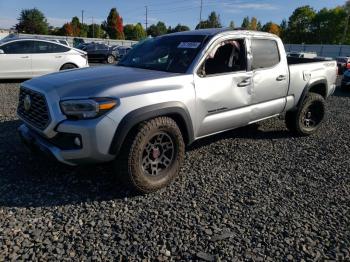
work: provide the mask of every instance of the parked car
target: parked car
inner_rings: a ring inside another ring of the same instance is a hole
[[[96,62],[105,62],[109,64],[114,64],[117,58],[118,52],[109,46],[105,44],[97,43],[92,43],[83,48],[87,53],[89,61]]]
[[[77,45],[76,48],[81,50],[86,51],[83,49],[87,49],[85,48],[91,43],[81,43]]]
[[[21,78],[30,78],[67,69],[89,67],[86,53],[80,50],[75,49],[59,43],[55,43],[51,41],[44,39],[16,38],[12,38],[5,41],[0,41],[0,78],[4,79]]]
[[[70,71],[50,75],[24,82],[21,86],[17,114],[24,123],[19,128],[19,132],[25,144],[52,155],[58,160],[68,165],[113,161],[117,172],[125,182],[136,190],[145,193],[154,191],[168,185],[178,174],[184,159],[185,146],[201,138],[284,114],[287,128],[299,136],[311,135],[319,129],[324,120],[326,109],[325,100],[334,92],[336,84],[336,62],[293,57],[287,58],[281,39],[272,34],[260,32],[220,29],[207,29],[177,33],[156,37],[136,46],[115,66],[90,68]],[[29,103],[34,96],[36,103]]]
[[[51,41],[63,44],[63,45],[70,46],[67,40],[59,39],[48,39]]]
[[[131,47],[119,46],[117,49],[117,59],[120,60],[131,50]]]
[[[336,58],[338,69],[339,74],[343,74],[346,70],[350,69],[350,57],[338,57]]]
[[[343,75],[343,77],[341,83],[341,89],[345,91],[346,90],[350,90],[350,70],[346,70]]]
[[[76,47],[80,44],[85,43],[84,39],[80,38],[74,38],[73,41],[73,47]]]

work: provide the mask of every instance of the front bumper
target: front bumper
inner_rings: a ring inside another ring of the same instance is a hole
[[[101,120],[82,121],[64,121],[58,125],[57,130],[58,134],[76,134],[79,138],[81,142],[81,147],[70,149],[66,148],[55,141],[54,138],[49,139],[43,136],[29,127],[25,124],[22,124],[18,129],[19,136],[20,136],[23,143],[33,151],[37,151],[54,158],[62,163],[73,166],[83,164],[106,162],[113,160],[116,157],[108,152],[116,128],[114,123],[109,117],[105,117]]]

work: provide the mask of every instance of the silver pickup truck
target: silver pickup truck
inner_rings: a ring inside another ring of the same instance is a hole
[[[26,145],[54,156],[59,161],[70,165],[114,161],[117,173],[127,183],[136,190],[142,192],[152,192],[170,183],[178,174],[184,158],[185,146],[201,138],[284,114],[288,129],[298,135],[309,135],[317,131],[325,116],[325,100],[334,92],[337,72],[337,65],[335,61],[318,61],[317,59],[287,58],[282,41],[274,35],[259,32],[219,29],[207,29],[170,34],[144,41],[133,48],[117,65],[65,71],[33,79],[22,84],[19,97],[18,115],[24,124],[19,127],[19,134]]]

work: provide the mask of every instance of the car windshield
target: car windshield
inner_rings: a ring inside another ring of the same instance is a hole
[[[168,35],[165,36],[149,39],[137,45],[128,52],[126,56],[118,63],[118,66],[134,67],[162,71],[177,73],[185,73],[202,47],[207,36],[201,35]]]

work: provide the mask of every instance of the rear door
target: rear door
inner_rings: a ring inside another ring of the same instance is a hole
[[[33,46],[33,42],[28,40],[19,40],[5,44],[0,47],[3,50],[4,54],[0,54],[0,78],[6,78],[10,79],[21,78],[32,78],[32,67],[31,69]]]
[[[283,44],[278,42],[273,38],[269,39],[253,38],[252,37],[251,42],[252,62],[251,66],[253,73],[253,90],[252,105],[253,103],[252,111],[253,117],[257,120],[275,115],[281,113],[284,109],[286,102],[286,96],[288,91],[289,81],[289,73],[286,56],[281,54],[280,50],[284,50]]]
[[[32,57],[32,64],[33,76],[37,76],[46,74],[59,71],[65,60],[64,57],[66,52],[70,50],[68,47],[50,42],[44,41],[35,41],[34,45],[35,47],[35,52]]]

